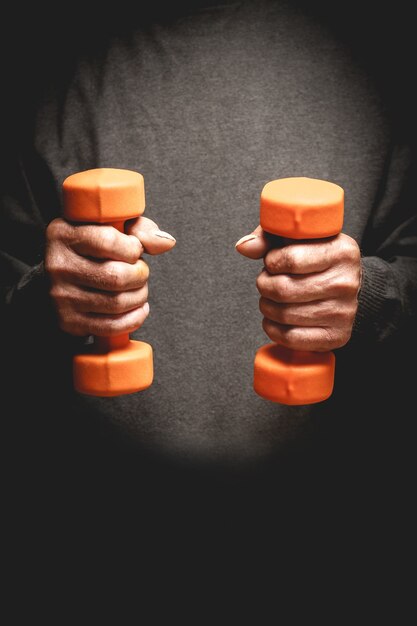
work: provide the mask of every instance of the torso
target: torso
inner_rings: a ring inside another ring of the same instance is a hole
[[[36,147],[48,165],[58,189],[67,174],[91,167],[121,167],[139,171],[145,176],[146,214],[178,239],[176,248],[167,255],[147,259],[150,266],[150,316],[134,337],[153,344],[155,359],[155,380],[150,390],[114,399],[72,397],[74,411],[93,412],[150,449],[189,458],[250,460],[266,458],[290,442],[308,438],[326,414],[326,406],[286,407],[260,399],[252,389],[253,356],[257,348],[268,340],[262,331],[255,280],[262,264],[242,258],[234,249],[235,241],[258,225],[260,190],[268,180],[289,176],[307,176],[328,179],[344,187],[346,196],[344,231],[361,242],[384,169],[390,134],[377,93],[365,73],[355,65],[349,54],[324,26],[276,2],[223,3],[165,23],[134,29],[128,42],[115,37],[103,65],[87,57],[82,61],[64,99],[58,105],[52,90],[37,117]]]

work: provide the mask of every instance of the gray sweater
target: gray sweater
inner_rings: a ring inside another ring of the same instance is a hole
[[[113,458],[147,459],[153,464],[251,470],[294,459],[342,459],[348,464],[348,473],[373,450],[380,461],[397,443],[411,416],[410,370],[404,364],[404,354],[414,340],[416,313],[416,210],[411,188],[413,161],[412,145],[377,79],[329,25],[289,3],[266,1],[205,3],[162,19],[133,19],[81,44],[60,69],[39,82],[15,128],[9,117],[7,165],[2,172],[1,258],[5,345],[9,376],[6,386],[12,395],[7,421],[13,424],[14,437],[37,457],[54,452],[55,458],[92,458],[102,449]],[[152,387],[140,393],[108,399],[79,396],[71,388],[71,354],[82,348],[81,342],[58,331],[42,265],[45,226],[62,211],[61,184],[68,174],[94,167],[127,168],[141,172],[145,178],[146,214],[176,238],[178,244],[169,254],[146,259],[150,266],[150,316],[133,337],[149,342],[154,347],[155,379]],[[335,393],[328,401],[311,406],[289,407],[262,400],[252,389],[253,360],[256,349],[268,340],[262,330],[255,279],[263,264],[240,257],[233,244],[258,224],[260,191],[267,181],[286,176],[308,176],[332,181],[344,187],[346,200],[343,230],[359,243],[363,256],[364,278],[352,340],[336,353]],[[19,400],[31,397],[29,408]]]

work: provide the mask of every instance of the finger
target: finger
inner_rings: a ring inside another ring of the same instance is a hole
[[[263,297],[259,299],[259,308],[262,314],[269,320],[285,325],[294,325],[306,327],[327,326],[343,326],[353,319],[356,313],[357,307],[352,304],[350,300],[342,301],[334,299],[315,301],[304,303],[278,303]]]
[[[115,261],[110,261],[96,262],[80,257],[80,261],[67,277],[67,282],[73,282],[80,286],[95,289],[102,291],[119,292],[130,290],[139,289],[144,286],[149,276],[149,268],[143,259],[139,259],[133,264],[126,263]]]
[[[306,274],[324,271],[328,269],[338,261],[338,247],[334,244],[334,240],[327,239],[321,240],[311,241],[307,243],[295,243],[278,248],[274,248],[268,251],[264,260],[265,268],[272,274]]]
[[[88,315],[90,327],[90,334],[97,336],[112,336],[127,333],[131,333],[143,324],[149,313],[149,304],[147,302],[141,307],[120,315],[106,315],[92,314]]]
[[[170,234],[164,231],[161,231],[156,223],[148,218],[141,216],[139,218],[126,222],[125,227],[126,232],[136,237],[140,244],[141,254],[144,252],[153,255],[161,254],[168,251],[174,247],[176,243],[175,238]]]
[[[338,298],[356,298],[358,280],[350,272],[336,271],[332,270],[304,275],[291,275],[285,274],[271,275],[265,269],[258,275],[256,286],[261,296],[278,303],[311,302],[318,300]]]
[[[89,313],[95,313],[113,315],[119,315],[130,311],[136,308],[142,307],[148,299],[148,287],[146,283],[142,288],[121,292],[104,292],[80,290],[81,292],[76,301],[77,308],[80,312]]]
[[[289,326],[280,324],[264,318],[262,324],[263,329],[269,338],[274,342],[278,344],[294,350],[299,350],[316,351],[320,352],[332,350],[343,346],[349,341],[351,329],[330,329],[326,327],[311,327]]]
[[[272,246],[273,242],[272,238],[264,231],[260,225],[253,231],[253,232],[243,237],[236,242],[235,247],[238,252],[244,256],[254,259],[259,259],[265,256],[265,255]]]
[[[82,225],[78,226],[73,226],[66,243],[79,255],[102,259],[109,259],[134,264],[140,256],[141,250],[140,244],[136,237],[121,232],[112,226],[108,225]]]
[[[149,313],[149,305],[147,302],[141,307],[119,315],[112,315],[88,314],[73,311],[60,317],[59,322],[60,328],[66,332],[76,336],[86,336],[90,335],[101,336],[111,336],[131,333],[143,324]]]

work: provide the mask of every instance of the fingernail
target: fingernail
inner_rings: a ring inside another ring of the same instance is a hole
[[[177,241],[176,240],[173,236],[168,233],[164,231],[159,230],[155,230],[153,234],[161,238],[168,239],[173,241]]]
[[[146,302],[143,306],[142,308],[146,315],[148,315],[150,310],[150,307],[148,302]]]
[[[243,237],[236,242],[235,247],[254,239],[258,237],[258,235],[257,235],[250,234]]]

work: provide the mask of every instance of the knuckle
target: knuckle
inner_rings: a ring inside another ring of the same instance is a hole
[[[299,334],[297,328],[293,326],[283,326],[281,336],[282,340],[282,344],[286,347],[294,349],[299,349],[300,347]]]
[[[283,247],[282,252],[285,266],[287,273],[296,273],[299,268],[299,255],[298,251],[297,246],[288,246],[284,248]]]
[[[342,327],[352,322],[355,317],[357,309],[357,302],[352,305],[350,299],[347,301],[336,301],[330,305],[329,304],[328,308],[323,307],[321,314],[323,318],[328,320],[337,324],[338,327]]]
[[[285,324],[283,325],[289,326],[293,323],[294,319],[289,308],[282,304],[279,308],[279,319],[280,323]]]
[[[337,278],[335,282],[335,287],[338,292],[344,297],[352,298],[356,298],[358,292],[359,286],[359,276],[357,277],[349,272],[345,272],[340,274]]]
[[[320,348],[323,349],[332,349],[336,347],[337,339],[337,335],[332,328],[322,328],[322,333],[321,331],[322,338]]]
[[[262,272],[257,279],[257,288],[260,294],[268,299],[279,302],[291,301],[294,296],[294,291],[292,282],[290,277],[283,274],[272,276],[268,275],[266,272]]]
[[[142,246],[138,238],[133,235],[129,235],[129,246],[132,256],[137,258],[141,255]]]
[[[145,283],[145,285],[141,288],[140,289],[137,295],[136,302],[137,306],[142,306],[146,303],[148,299],[149,291],[147,283]]]
[[[50,297],[54,300],[56,304],[62,305],[67,302],[69,298],[66,290],[62,288],[61,284],[53,283],[49,291],[49,293]]]
[[[110,263],[106,268],[103,274],[103,282],[105,286],[111,290],[118,291],[122,289],[125,283],[125,277],[121,267],[114,264]]]
[[[352,306],[350,306],[346,305],[340,313],[340,317],[347,327],[352,326],[354,320],[356,316],[357,310],[357,302]]]
[[[352,335],[352,328],[350,327],[345,329],[344,329],[342,333],[341,334],[338,347],[342,347],[347,344],[350,340]]]
[[[262,314],[266,317],[269,317],[270,313],[270,307],[269,302],[266,298],[262,296],[259,300],[259,309]]]
[[[264,316],[269,319],[280,324],[288,325],[292,324],[293,320],[290,309],[285,305],[286,304],[273,302],[266,298],[261,298],[259,303],[259,307]]]
[[[360,250],[358,245],[354,239],[349,236],[345,235],[339,240],[339,254],[341,259],[350,262],[358,262],[360,259]]]
[[[293,296],[293,292],[291,280],[288,276],[282,275],[277,277],[274,285],[275,289],[274,290],[278,299],[286,301],[291,300]]]
[[[265,285],[267,276],[265,271],[262,271],[257,277],[256,282],[256,286],[259,293],[262,294],[265,292]]]
[[[279,258],[281,254],[281,250],[271,249],[266,255],[264,259],[265,268],[272,274],[277,273],[280,268]]]
[[[355,241],[354,244],[351,249],[351,258],[353,262],[359,266],[361,261],[361,252],[359,246],[358,246]]]
[[[266,269],[272,274],[279,274],[280,272],[293,273],[297,273],[300,267],[301,257],[301,252],[298,246],[294,245],[290,245],[279,249],[274,249],[268,252],[264,260]]]
[[[340,348],[347,344],[351,337],[351,329],[347,328],[344,328],[337,331],[330,329],[323,329],[327,331],[325,335],[325,344],[324,349],[328,349],[331,350],[335,349]]]
[[[46,253],[44,263],[45,271],[49,274],[53,275],[58,267],[59,267],[59,264],[57,264],[57,260],[56,255],[52,254],[50,248]]]
[[[117,238],[117,234],[115,230],[111,228],[99,227],[97,230],[97,242],[99,247],[105,250],[111,250],[115,246]]]
[[[273,341],[275,341],[277,337],[277,335],[275,327],[272,323],[268,318],[264,317],[262,321],[262,327],[267,336]]]
[[[80,337],[92,334],[87,325],[83,323],[78,319],[71,313],[69,311],[65,311],[59,315],[58,322],[60,329],[69,334]]]
[[[345,323],[347,319],[348,314],[346,309],[344,308],[337,308],[331,312],[327,317],[327,321],[330,323],[333,323],[339,327],[343,326]]]
[[[123,292],[116,292],[111,294],[107,301],[107,309],[109,313],[113,313],[118,314],[124,312],[125,302],[125,297]]]
[[[339,348],[345,345],[349,340],[351,336],[351,331],[347,328],[340,329],[328,328],[322,328],[322,340],[319,345],[318,350],[323,351],[331,350]]]
[[[106,334],[111,335],[115,335],[119,333],[120,332],[124,332],[125,328],[124,329],[123,317],[114,317],[116,318],[112,318],[108,319],[105,325],[103,323],[103,330],[106,329]]]
[[[134,311],[127,315],[127,314],[109,318],[106,322],[106,324],[101,327],[102,334],[114,336],[123,333],[129,333],[131,332],[140,326],[140,312]]]
[[[64,255],[57,251],[53,251],[50,249],[46,252],[44,264],[45,270],[54,280],[65,274],[68,267],[68,263],[67,263]]]
[[[139,277],[142,282],[146,282],[148,280],[150,272],[150,269],[148,265],[143,259],[139,259],[137,263],[138,270],[139,274]]]
[[[263,330],[272,341],[277,342],[285,347],[296,349],[300,347],[298,328],[291,326],[285,326],[279,325],[265,317],[264,317],[262,324]]]
[[[56,240],[61,238],[68,225],[62,218],[56,218],[51,221],[48,225],[46,229],[46,237],[47,241],[51,241]]]
[[[272,255],[268,254],[264,259],[264,265],[267,271],[272,274],[276,273],[277,269],[277,266],[276,261]]]

